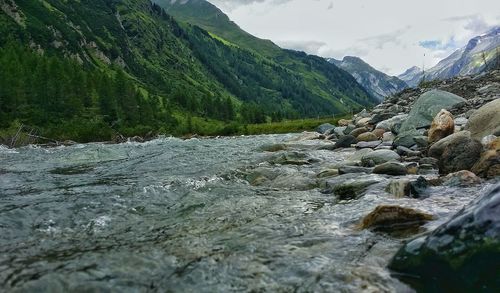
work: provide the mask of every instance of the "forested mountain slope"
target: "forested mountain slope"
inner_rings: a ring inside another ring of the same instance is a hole
[[[320,59],[295,52],[286,53],[301,62],[287,66],[274,59],[266,58],[252,50],[232,44],[198,27],[178,22],[159,7],[146,0],[124,0],[120,1],[98,0],[77,1],[49,0],[0,0],[0,59],[2,63],[2,85],[0,93],[0,127],[7,127],[16,119],[23,123],[40,128],[43,132],[65,137],[91,140],[108,137],[113,129],[129,135],[158,131],[176,133],[194,132],[192,122],[203,123],[213,121],[239,121],[245,123],[263,122],[267,119],[305,117],[344,112],[372,104],[373,100],[351,77],[334,67],[325,65]],[[102,133],[96,138],[81,133],[88,128],[100,129]],[[88,125],[68,134],[68,125]]]

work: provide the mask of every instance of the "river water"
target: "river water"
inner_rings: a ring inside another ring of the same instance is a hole
[[[185,140],[164,138],[144,143],[126,143],[117,145],[87,144],[68,147],[45,148],[30,146],[13,150],[0,147],[0,291],[41,292],[221,292],[229,291],[278,292],[381,292],[404,292],[412,290],[391,276],[385,267],[405,239],[356,228],[357,221],[380,204],[396,204],[416,208],[433,214],[438,218],[424,227],[429,230],[436,227],[476,196],[484,186],[466,189],[438,187],[431,188],[432,196],[424,200],[391,198],[384,190],[388,177],[379,176],[380,183],[373,186],[358,200],[339,202],[330,194],[323,193],[315,174],[342,162],[352,155],[353,150],[334,151],[314,150],[319,141],[300,140],[297,134]],[[278,157],[291,152],[308,160],[308,164],[299,166],[272,164]],[[261,151],[260,146],[287,142],[287,150],[272,153]],[[250,184],[256,173],[270,174],[263,184]]]

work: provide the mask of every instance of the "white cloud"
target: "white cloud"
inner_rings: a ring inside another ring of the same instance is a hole
[[[259,37],[269,39],[284,47],[303,50],[309,53],[329,57],[341,58],[345,55],[355,55],[361,57],[376,68],[384,69],[391,74],[397,74],[414,65],[430,67],[435,64],[444,56],[451,53],[459,46],[465,45],[468,40],[500,22],[500,0],[428,0],[412,1],[390,0],[218,0],[208,0],[222,9],[245,30]],[[421,46],[433,42],[442,46]]]

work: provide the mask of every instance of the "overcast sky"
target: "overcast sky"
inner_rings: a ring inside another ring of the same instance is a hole
[[[413,65],[431,67],[458,48],[465,45],[470,38],[482,34],[493,26],[500,25],[500,0],[319,0],[208,0],[223,10],[234,21],[246,31],[261,38],[270,39],[282,47],[300,50],[325,57],[341,58],[347,55],[359,56],[376,68],[392,75],[397,75]]]

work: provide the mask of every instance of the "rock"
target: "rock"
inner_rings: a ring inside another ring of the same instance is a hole
[[[344,182],[341,183],[333,187],[333,192],[338,200],[346,200],[357,199],[362,196],[369,186],[379,183],[379,180],[370,177],[368,178],[361,178]]]
[[[464,170],[471,170],[474,165],[480,158],[482,150],[482,146],[480,142],[472,138],[470,132],[466,131],[462,131],[449,136],[432,145],[428,152],[430,156],[437,158],[440,174],[446,174]]]
[[[360,167],[354,166],[343,166],[339,168],[338,171],[340,175],[344,174],[359,173],[364,173],[368,174],[372,173],[373,169],[373,168]]]
[[[339,139],[335,144],[335,148],[346,148],[351,147],[352,144],[356,144],[357,142],[356,138],[354,136],[350,135],[346,135],[346,136],[339,138]]]
[[[500,176],[500,138],[496,138],[496,139],[490,142],[487,146],[486,151],[482,153],[479,160],[474,165],[471,170],[476,174],[481,177],[486,178],[494,178]]]
[[[276,152],[284,150],[286,150],[289,148],[284,144],[267,144],[260,147],[259,148],[260,151],[267,152]]]
[[[401,132],[428,127],[430,126],[433,119],[442,109],[448,109],[457,104],[462,102],[466,102],[466,100],[458,96],[451,93],[439,90],[431,90],[421,95],[413,105],[408,117],[403,123],[400,130]]]
[[[490,135],[483,137],[481,140],[482,145],[486,148],[489,148],[489,145],[497,139],[497,136],[493,135]]]
[[[355,115],[357,117],[362,118],[366,118],[370,117],[370,113],[365,109],[363,109],[363,110]]]
[[[403,115],[398,115],[391,118],[383,121],[377,124],[375,128],[378,129],[383,129],[387,131],[391,131],[398,135],[399,131],[399,130],[404,120],[406,120],[408,116],[408,114],[401,114]]]
[[[430,157],[424,157],[419,160],[419,164],[422,165],[426,165],[424,164],[430,165],[436,168],[438,168],[438,159]]]
[[[307,155],[297,152],[287,152],[289,153],[280,154],[270,159],[269,162],[273,164],[286,165],[305,165],[309,164],[313,162],[313,160],[307,158]]]
[[[400,160],[400,156],[396,153],[394,151],[388,150],[378,150],[371,152],[362,157],[361,162],[363,166],[370,166],[373,164],[378,165],[393,160]]]
[[[423,132],[422,130],[411,130],[399,134],[394,140],[393,145],[396,149],[399,145],[400,146],[408,147],[409,148],[417,144],[416,139],[417,141],[418,137],[422,136]]]
[[[500,99],[498,98],[488,103],[477,110],[472,114],[466,126],[466,130],[470,131],[472,137],[479,140],[488,135],[493,135],[500,136]]]
[[[405,165],[407,170],[407,174],[412,175],[417,175],[418,173],[418,164],[415,162],[410,162]]]
[[[334,131],[334,135],[335,133],[339,138],[346,135],[344,132],[345,131],[347,127],[335,127],[333,133]]]
[[[352,123],[352,120],[340,119],[337,124],[342,127],[345,127]]]
[[[413,198],[420,198],[425,196],[427,191],[428,186],[429,188],[429,184],[428,182],[424,177],[420,176],[416,181],[412,181],[410,184],[410,194],[409,196]]]
[[[454,119],[454,122],[455,126],[462,127],[463,127],[468,123],[468,119],[464,117],[458,117]]]
[[[442,225],[426,236],[419,237],[405,244],[397,253],[389,264],[389,269],[396,273],[395,276],[411,284],[418,292],[500,292],[499,266],[500,262],[500,184],[497,184],[455,215],[446,223]]]
[[[381,142],[377,140],[375,141],[362,141],[357,143],[355,147],[359,149],[367,148],[371,148],[372,149],[378,147],[381,143]]]
[[[347,159],[347,161],[354,162],[361,162],[362,157],[374,151],[368,148],[364,148],[357,151]]]
[[[319,173],[318,173],[316,177],[319,178],[323,178],[335,176],[339,175],[339,170],[337,169],[326,169],[328,170],[323,170]]]
[[[381,129],[375,129],[371,132],[378,138],[381,139],[386,131],[387,130]]]
[[[445,177],[442,180],[442,184],[448,186],[460,186],[464,187],[476,185],[481,183],[481,179],[471,172],[469,171],[463,170],[461,171],[449,174]]]
[[[368,126],[370,121],[371,121],[371,118],[363,118],[357,121],[356,122],[356,126],[359,127],[364,127]]]
[[[365,142],[378,141],[378,137],[374,134],[370,132],[365,132],[367,133],[363,133],[357,136],[357,140],[360,142]]]
[[[383,135],[382,140],[385,142],[389,141],[393,142],[395,138],[394,134],[390,132],[385,132]]]
[[[436,116],[432,122],[431,127],[428,134],[428,142],[431,144],[440,140],[454,133],[455,127],[453,117],[451,113],[443,109],[436,115]]]
[[[388,185],[385,190],[392,195],[397,198],[401,198],[410,195],[410,180],[408,179],[398,179],[396,180],[392,180]]]
[[[344,134],[349,135],[352,131],[356,129],[356,126],[351,124],[347,125],[345,130],[344,133]]]
[[[395,176],[406,175],[407,171],[406,166],[398,162],[394,162],[390,161],[377,166],[373,169],[373,173],[376,174],[380,174],[391,175]]]
[[[429,221],[433,220],[433,216],[429,214],[413,209],[399,206],[387,205],[376,206],[375,211],[373,211],[363,218],[360,224],[360,228],[363,229],[373,228],[375,230],[389,232],[397,230],[413,228],[417,228]]]
[[[361,134],[365,133],[369,131],[369,129],[365,127],[359,127],[361,128],[357,128],[350,132],[349,135],[354,136],[352,137],[357,137]]]
[[[336,127],[335,126],[329,123],[326,123],[321,125],[316,128],[316,131],[321,134],[325,134],[331,130],[332,130]]]
[[[429,145],[427,136],[416,136],[413,138],[416,144],[416,146],[425,148]]]
[[[399,155],[414,156],[420,156],[421,154],[421,152],[419,151],[415,151],[403,146],[398,146],[396,150]]]

